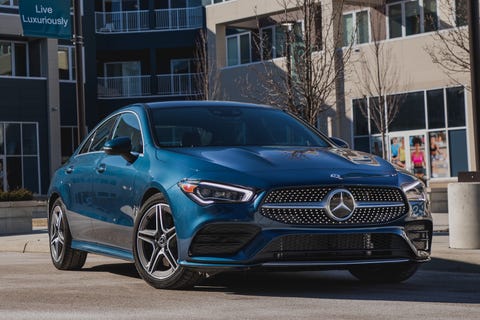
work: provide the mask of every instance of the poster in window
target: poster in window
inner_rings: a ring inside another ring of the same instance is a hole
[[[402,136],[394,136],[390,138],[390,162],[402,168],[406,168],[406,163],[405,142],[405,138]]]
[[[446,131],[438,131],[436,132],[430,132],[429,135],[430,164],[431,168],[431,177],[434,178],[449,177],[448,152],[446,141]]]

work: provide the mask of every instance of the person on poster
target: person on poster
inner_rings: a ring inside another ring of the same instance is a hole
[[[400,145],[398,142],[398,141],[397,137],[395,137],[391,139],[391,162],[394,164],[398,165],[399,159],[399,151]]]
[[[404,138],[400,138],[400,145],[398,153],[399,155],[399,160],[397,164],[399,167],[404,168],[406,167],[406,159],[405,146],[405,142]]]
[[[411,155],[411,159],[413,166],[413,172],[415,176],[423,180],[425,180],[425,158],[424,153],[420,148],[420,147],[422,143],[421,139],[418,137],[414,137],[413,140],[414,148],[415,148]]]
[[[431,135],[430,138],[430,151],[431,159],[432,161],[441,159],[442,153],[438,144],[436,135]]]

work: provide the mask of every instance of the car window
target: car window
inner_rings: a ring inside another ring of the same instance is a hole
[[[112,128],[117,118],[118,117],[111,117],[98,127],[89,137],[82,148],[80,153],[93,152],[97,151],[101,151],[106,141],[109,139]]]
[[[113,138],[124,137],[128,137],[131,139],[132,147],[133,152],[143,153],[143,141],[141,133],[140,126],[139,122],[135,114],[128,112],[130,113],[125,113],[121,115],[119,119],[113,132]]]
[[[159,145],[165,147],[227,146],[315,146],[324,147],[329,145],[320,135],[297,119],[278,109],[244,107],[246,108],[213,106],[209,107],[162,108],[153,110],[153,128]]]

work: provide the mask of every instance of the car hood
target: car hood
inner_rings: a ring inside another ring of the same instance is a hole
[[[181,148],[174,151],[178,155],[182,155],[188,158],[188,165],[200,174],[207,171],[214,171],[224,175],[225,171],[239,172],[253,179],[260,179],[266,181],[271,185],[300,184],[337,183],[397,185],[397,171],[391,164],[376,156],[358,151],[338,148],[260,147],[242,147],[220,148],[209,147],[207,148]]]

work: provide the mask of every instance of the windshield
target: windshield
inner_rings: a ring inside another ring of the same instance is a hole
[[[306,125],[281,110],[258,107],[231,107],[223,106],[208,107],[197,107],[161,108],[152,110],[152,127],[158,143],[161,147],[192,147],[215,146],[304,146],[325,147],[329,146],[328,142]]]

